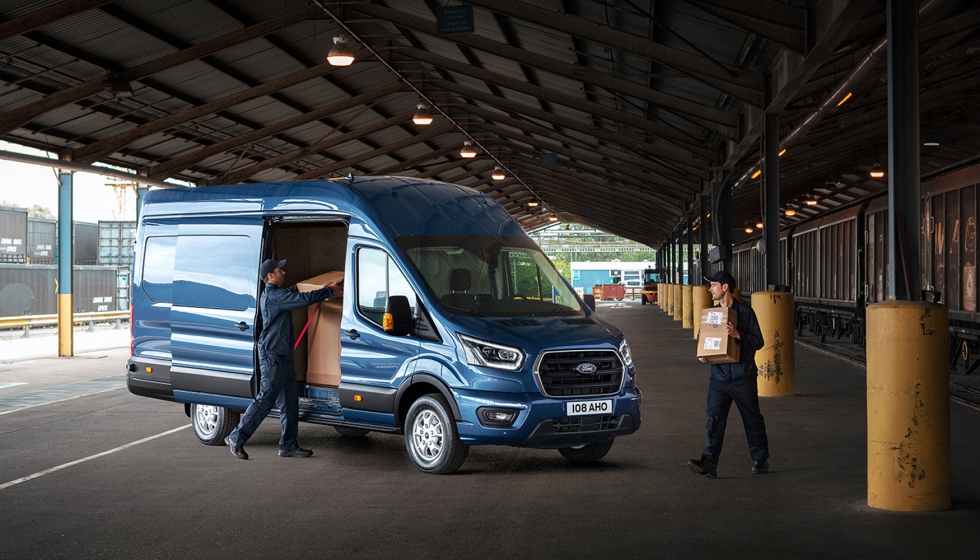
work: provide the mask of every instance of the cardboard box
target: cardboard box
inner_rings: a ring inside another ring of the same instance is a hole
[[[306,382],[310,384],[338,387],[340,380],[340,327],[342,312],[342,299],[333,299],[321,302],[317,316],[311,323],[306,334],[308,358],[307,363]],[[296,283],[299,292],[310,292],[321,288],[326,285],[344,279],[344,271],[333,271]],[[308,308],[308,316],[316,311],[316,304]]]
[[[726,325],[737,326],[737,312],[730,308],[722,307],[710,307],[702,310],[699,332],[697,358],[703,358],[710,364],[735,363],[739,361],[740,353],[740,345],[731,337],[727,333]]]

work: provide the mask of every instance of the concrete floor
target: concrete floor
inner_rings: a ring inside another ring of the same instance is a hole
[[[685,466],[702,448],[708,367],[693,359],[695,345],[689,333],[655,307],[627,304],[598,310],[626,332],[634,354],[643,393],[643,425],[635,435],[619,439],[603,461],[590,465],[570,465],[554,451],[475,446],[459,473],[449,476],[422,475],[409,463],[401,436],[373,434],[359,440],[342,439],[329,427],[301,424],[299,441],[316,452],[310,460],[277,458],[278,422],[266,421],[246,447],[252,460],[238,461],[223,447],[206,447],[195,440],[181,406],[133,396],[125,390],[43,385],[45,375],[69,373],[80,380],[111,384],[129,350],[113,350],[70,360],[47,359],[0,367],[0,384],[16,373],[29,384],[0,390],[8,408],[0,408],[0,485],[107,451],[119,450],[0,489],[0,558],[202,558],[341,557],[366,558],[936,558],[950,553],[972,558],[980,547],[980,445],[980,411],[952,404],[952,511],[904,515],[873,510],[866,506],[866,431],[864,372],[853,365],[797,347],[796,397],[762,400],[772,451],[770,475],[753,475],[740,419],[733,411],[717,481],[694,476]],[[83,395],[19,410],[14,397],[32,397],[35,404],[56,390]]]

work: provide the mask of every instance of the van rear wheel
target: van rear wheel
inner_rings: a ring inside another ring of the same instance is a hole
[[[468,446],[462,443],[449,404],[441,394],[426,394],[414,401],[409,409],[405,423],[405,440],[409,456],[414,465],[422,472],[430,474],[451,474],[461,467],[468,453]]]
[[[241,414],[222,407],[208,405],[192,404],[190,413],[194,433],[201,443],[208,445],[224,445],[224,439],[236,428]]]
[[[614,439],[606,442],[588,444],[580,446],[558,449],[559,453],[569,461],[579,463],[593,462],[598,461],[604,457],[612,447]]]

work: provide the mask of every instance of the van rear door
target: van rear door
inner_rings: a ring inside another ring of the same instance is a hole
[[[183,223],[179,226],[174,269],[173,305],[171,309],[173,367],[171,371],[172,388],[176,391],[188,391],[246,398],[252,398],[252,378],[255,372],[254,353],[259,261],[262,244],[263,218],[257,217],[223,220],[219,223]]]

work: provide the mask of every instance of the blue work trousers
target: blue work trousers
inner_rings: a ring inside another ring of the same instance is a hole
[[[742,418],[751,457],[755,462],[766,462],[769,456],[769,449],[764,420],[759,407],[757,378],[753,377],[732,382],[710,379],[707,403],[707,420],[705,449],[702,456],[717,463],[722,450],[727,421],[732,402],[735,403]]]
[[[244,414],[239,424],[230,436],[232,441],[240,445],[244,445],[267,416],[274,405],[279,409],[282,432],[280,443],[280,451],[291,451],[297,449],[298,419],[298,396],[295,367],[291,356],[260,356],[260,381],[259,392]]]

